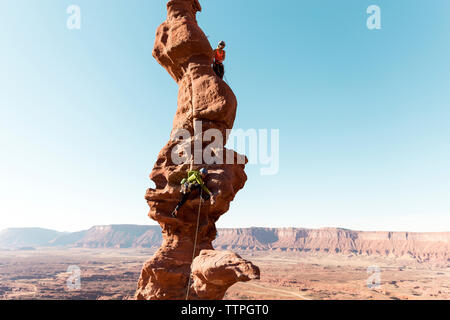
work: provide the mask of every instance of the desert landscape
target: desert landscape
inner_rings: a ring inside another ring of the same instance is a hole
[[[389,246],[392,241],[366,240],[366,246],[372,246],[374,250],[364,250],[360,252],[344,245],[349,245],[347,238],[337,236],[342,234],[353,235],[353,245],[358,245],[357,237],[367,238],[367,234],[343,229],[308,230],[291,228],[280,229],[250,228],[246,229],[220,229],[215,245],[221,249],[231,248],[245,259],[249,259],[261,269],[261,279],[233,285],[226,294],[224,299],[283,299],[304,300],[345,299],[450,299],[450,264],[446,253],[448,242],[432,241],[431,234],[427,236],[430,241],[421,243],[417,239],[412,242],[416,245],[416,254],[411,248],[401,256],[386,251],[397,249]],[[0,246],[6,249],[0,250],[0,299],[105,299],[112,300],[133,299],[142,265],[159,248],[160,232],[156,226],[130,226],[99,226],[77,233],[58,233],[50,230],[36,229],[32,232],[28,229],[7,230],[0,233]],[[74,289],[66,284],[72,273],[67,271],[70,266],[80,267],[80,289]],[[368,281],[375,269],[379,270],[379,285],[368,286]],[[409,242],[396,241],[397,246],[407,247]],[[390,233],[390,239],[398,237],[398,233]],[[409,234],[410,241],[419,235]],[[436,258],[426,260],[425,256]],[[368,233],[373,240],[373,233]],[[276,244],[285,243],[281,247]],[[333,241],[331,235],[336,235]]]
[[[235,284],[229,290],[224,298],[229,300],[254,299],[312,300],[331,299],[450,299],[450,269],[446,266],[419,263],[413,259],[403,258],[366,257],[304,253],[280,252],[240,252],[244,258],[250,258],[261,268],[261,280]],[[73,248],[68,250],[48,249],[25,251],[0,251],[0,299],[105,299],[109,300],[120,299],[132,299],[143,262],[152,254],[154,250],[136,249],[89,249]],[[81,270],[81,288],[73,291],[66,285],[71,273],[66,271],[70,265],[77,265]],[[367,268],[374,265],[380,267],[380,287],[368,288],[367,283],[369,276]]]
[[[450,3],[384,1],[383,5],[348,1],[321,3],[304,1],[253,3],[249,1],[222,2],[197,0],[127,1],[108,2],[99,0],[54,5],[51,1],[0,1],[0,10],[6,14],[2,42],[3,71],[0,116],[2,134],[0,256],[0,300],[57,300],[368,300],[450,300],[450,175],[449,128],[450,74],[447,15]],[[202,313],[187,311],[178,314],[197,316]]]

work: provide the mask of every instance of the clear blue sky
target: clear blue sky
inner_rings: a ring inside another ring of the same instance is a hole
[[[260,176],[258,166],[248,166],[249,180],[218,227],[274,226],[313,227],[342,227],[366,230],[450,231],[450,18],[450,1],[322,0],[306,1],[206,0],[197,19],[214,46],[221,39],[227,41],[227,77],[238,98],[239,106],[235,128],[280,129],[280,173],[274,176]],[[177,102],[177,85],[151,56],[156,27],[165,19],[165,1],[129,0],[125,1],[87,0],[2,0],[0,4],[1,25],[0,36],[0,228],[34,226],[70,231],[83,229],[95,224],[129,223],[150,224],[144,195],[146,188],[152,185],[148,177],[159,151],[168,140]],[[81,30],[72,32],[66,28],[67,7],[72,4],[79,5],[82,13]],[[382,30],[368,31],[366,8],[372,4],[380,5],[382,12]]]

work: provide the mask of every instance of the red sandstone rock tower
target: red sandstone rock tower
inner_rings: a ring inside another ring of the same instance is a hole
[[[155,182],[156,188],[147,190],[146,199],[150,207],[149,217],[158,222],[162,228],[163,236],[163,244],[153,257],[144,264],[138,284],[136,298],[149,300],[170,299],[222,299],[227,289],[238,281],[246,281],[259,278],[259,269],[250,262],[229,251],[213,251],[212,241],[216,238],[216,228],[215,224],[221,215],[228,211],[230,203],[238,191],[243,188],[247,178],[244,169],[246,158],[231,150],[222,148],[213,152],[235,159],[233,164],[207,164],[190,159],[183,164],[175,164],[171,153],[180,146],[176,136],[180,129],[188,130],[192,137],[187,143],[194,147],[207,129],[216,129],[223,134],[223,145],[226,141],[226,130],[232,128],[236,116],[237,100],[229,86],[215,75],[211,67],[213,52],[211,45],[197,23],[195,14],[202,9],[198,0],[172,0],[167,3],[168,14],[167,20],[157,29],[153,55],[179,85],[178,106],[173,125],[171,139],[161,151],[150,177]],[[189,200],[178,213],[177,219],[171,217],[171,213],[180,198],[180,182],[192,164],[195,169],[206,166],[210,172],[206,181],[209,189],[215,194],[215,203],[204,202],[201,207],[197,234],[197,222],[200,197]],[[201,121],[202,129],[200,134],[194,128],[195,121]],[[202,152],[208,143],[200,142]],[[194,254],[194,242],[197,248]],[[192,263],[193,253],[196,258]]]

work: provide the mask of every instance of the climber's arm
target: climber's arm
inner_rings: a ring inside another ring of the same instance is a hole
[[[211,197],[212,195],[211,191],[207,188],[205,184],[200,185],[202,186],[203,191],[210,195]]]

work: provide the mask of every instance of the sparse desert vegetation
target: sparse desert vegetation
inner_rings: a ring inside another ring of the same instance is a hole
[[[373,256],[295,252],[251,251],[243,251],[239,253],[245,258],[250,259],[261,268],[261,280],[235,284],[228,291],[224,299],[399,299],[450,299],[450,270],[448,262],[434,263],[421,263],[412,258],[404,257],[400,258]],[[92,249],[72,248],[68,249],[40,248],[33,250],[0,251],[0,299],[129,299],[133,298],[142,265],[153,253],[153,249]],[[81,290],[70,290],[67,285],[70,275],[67,271],[70,265],[77,265],[81,271]],[[371,274],[367,272],[368,266],[377,266],[380,271],[380,287],[368,288],[367,281]]]

